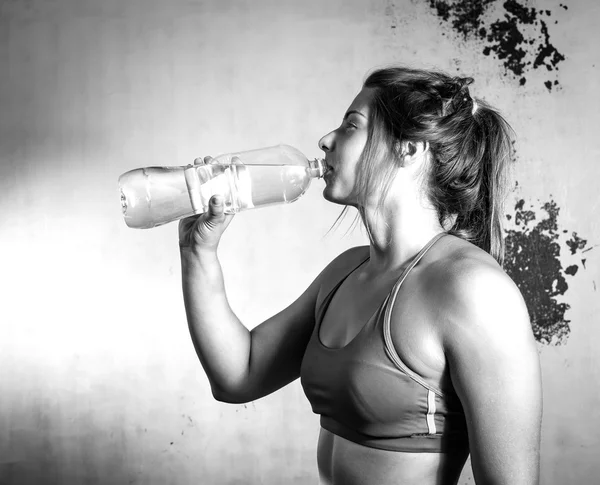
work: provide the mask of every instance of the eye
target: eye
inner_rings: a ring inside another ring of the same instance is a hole
[[[357,124],[349,120],[346,120],[345,123],[347,129],[354,129],[358,128]]]

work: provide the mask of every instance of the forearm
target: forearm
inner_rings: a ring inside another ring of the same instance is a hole
[[[248,380],[251,344],[251,334],[232,311],[226,295],[222,270],[215,251],[198,254],[184,248],[181,251],[182,273],[182,284],[184,301],[190,334],[197,354],[211,384],[213,395],[219,400],[229,400],[242,393],[244,385]]]

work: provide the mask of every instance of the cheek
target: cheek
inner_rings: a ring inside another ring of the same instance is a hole
[[[353,189],[356,177],[354,175],[353,171],[347,167],[345,168],[330,174],[325,180],[326,184],[323,193],[326,199],[334,202],[338,202],[346,199]]]
[[[366,130],[359,130],[352,139],[350,145],[356,153],[361,154],[363,150],[366,145],[368,136]]]

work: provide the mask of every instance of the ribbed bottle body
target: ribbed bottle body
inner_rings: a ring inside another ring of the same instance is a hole
[[[306,192],[313,178],[323,176],[322,161],[309,162],[303,154],[292,147],[280,145],[275,147],[218,156],[209,164],[201,164],[178,167],[148,167],[129,171],[119,178],[122,211],[126,224],[133,228],[150,228],[207,211],[210,198],[215,194],[224,197],[225,211],[231,213],[262,206],[293,202]]]

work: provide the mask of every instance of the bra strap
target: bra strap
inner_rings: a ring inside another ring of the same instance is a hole
[[[427,389],[443,398],[443,392],[427,383],[423,378],[408,368],[401,360],[394,346],[391,336],[391,316],[394,304],[400,288],[402,284],[410,272],[418,263],[435,243],[442,237],[448,233],[443,232],[438,234],[427,243],[419,252],[408,267],[404,271],[390,293],[385,303],[385,310],[383,326],[383,330],[386,352],[397,367],[415,381]]]

